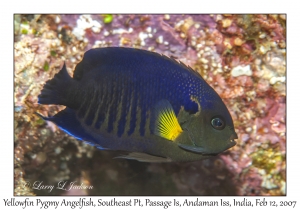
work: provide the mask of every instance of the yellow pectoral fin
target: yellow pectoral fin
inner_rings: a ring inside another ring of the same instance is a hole
[[[154,111],[152,127],[153,133],[164,138],[172,141],[176,139],[183,131],[179,124],[174,112],[172,106],[169,101],[165,100],[160,100],[155,106],[153,111]]]

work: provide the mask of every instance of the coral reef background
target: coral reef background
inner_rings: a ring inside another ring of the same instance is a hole
[[[167,15],[25,15],[17,14],[14,19],[14,167],[15,195],[286,195],[286,18],[284,14],[260,15]],[[63,106],[41,106],[37,104],[37,97],[46,81],[54,76],[65,62],[70,75],[86,50],[92,47],[119,46],[141,48],[171,56],[190,66],[202,75],[207,82],[215,89],[224,101],[232,115],[239,138],[235,147],[215,157],[201,161],[184,163],[141,163],[136,161],[112,159],[120,153],[98,150],[71,137],[49,122],[45,122],[33,114],[38,112],[44,115],[52,115],[63,108]],[[75,182],[79,185],[93,186],[93,189],[61,190],[35,190],[32,185],[37,180],[43,181],[43,185],[55,185],[62,181]]]

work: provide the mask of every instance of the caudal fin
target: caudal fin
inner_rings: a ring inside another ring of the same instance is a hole
[[[55,75],[53,79],[47,81],[42,90],[40,95],[38,97],[38,103],[41,104],[49,104],[66,105],[65,100],[66,102],[66,98],[65,94],[68,87],[72,81],[72,79],[68,73],[66,69],[66,67],[65,62],[61,70]]]

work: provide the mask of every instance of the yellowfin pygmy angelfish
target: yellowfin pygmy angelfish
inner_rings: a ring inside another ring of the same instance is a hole
[[[124,151],[128,154],[118,157],[148,162],[193,161],[220,153],[234,146],[237,137],[231,116],[221,98],[206,82],[199,74],[182,63],[162,55],[144,50],[116,47],[91,49],[85,53],[82,61],[76,66],[73,78],[69,77],[65,64],[59,73],[46,83],[38,98],[39,104],[55,104],[67,106],[64,110],[51,117],[40,116],[45,120],[52,121],[64,131],[78,139],[86,141],[100,149],[117,150]]]

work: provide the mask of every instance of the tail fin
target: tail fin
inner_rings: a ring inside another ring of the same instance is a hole
[[[38,97],[38,103],[41,104],[50,104],[65,105],[65,99],[66,101],[65,95],[67,88],[70,84],[72,80],[66,69],[66,67],[65,62],[61,70],[55,75],[53,79],[47,81],[42,90],[40,95]]]

